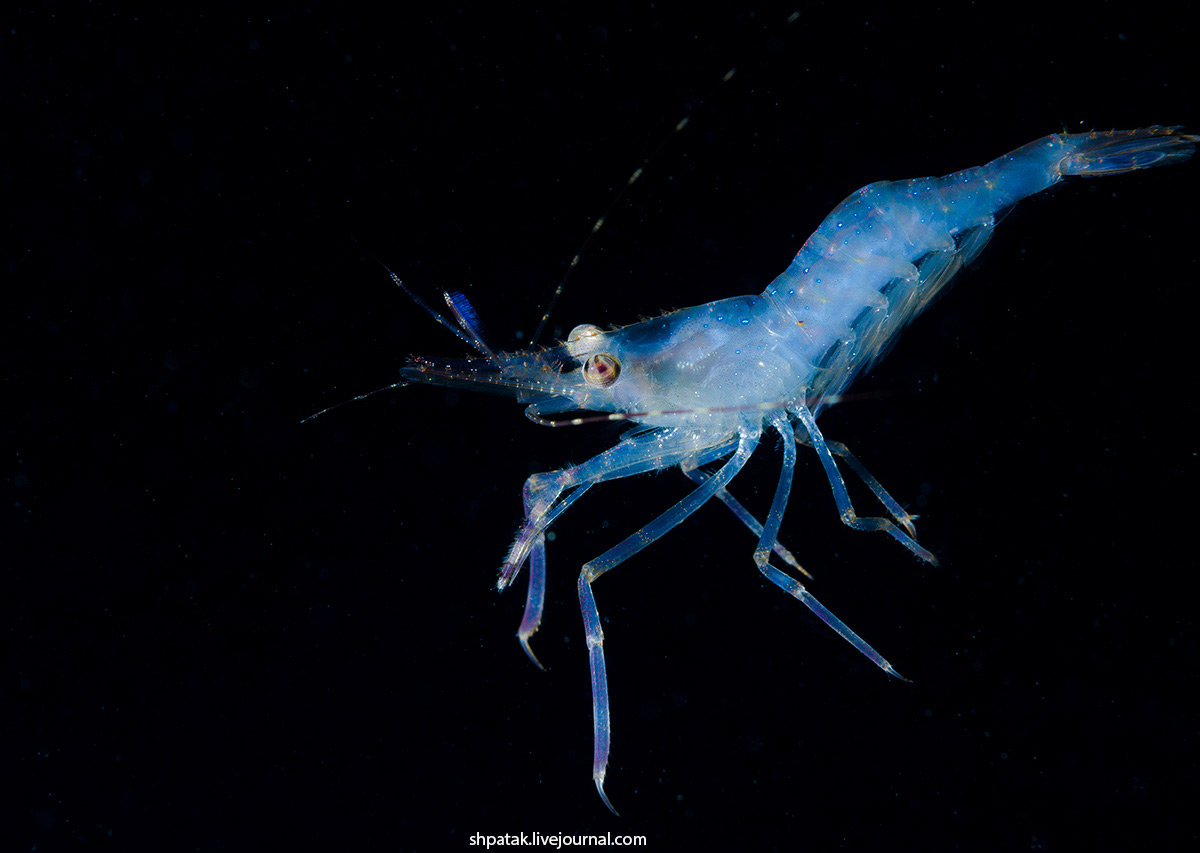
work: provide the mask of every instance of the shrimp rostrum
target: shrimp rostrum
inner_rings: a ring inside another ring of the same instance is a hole
[[[764,577],[798,600],[886,673],[900,677],[892,665],[816,600],[799,580],[770,563],[772,553],[793,570],[804,571],[777,539],[790,488],[798,443],[813,449],[823,465],[842,521],[853,529],[885,532],[921,559],[933,564],[935,557],[917,542],[911,517],[841,444],[825,440],[817,423],[819,412],[886,353],[901,332],[987,243],[999,216],[1018,201],[1072,176],[1097,177],[1179,162],[1193,154],[1197,138],[1159,125],[1138,130],[1049,135],[984,165],[941,177],[869,184],[839,203],[802,246],[789,267],[760,294],[738,296],[688,308],[611,331],[579,324],[560,345],[538,351],[499,353],[488,347],[470,305],[456,293],[446,299],[462,330],[430,312],[480,353],[459,361],[412,356],[402,373],[407,380],[513,393],[535,422],[553,424],[625,419],[635,424],[613,447],[579,465],[530,476],[523,488],[524,520],[500,571],[498,589],[506,589],[529,563],[528,597],[518,637],[529,658],[541,667],[529,644],[541,621],[546,577],[545,541],[548,527],[594,485],[676,465],[696,486],[684,499],[582,567],[577,582],[590,662],[594,718],[594,784],[607,807],[613,808],[603,788],[610,747],[610,713],[601,622],[592,588],[597,579],[664,535],[712,498],[718,498],[758,537],[752,560]],[[761,524],[726,491],[769,429],[782,437],[782,468],[769,511]],[[888,517],[860,517],[850,500],[837,459],[862,479],[883,505]]]

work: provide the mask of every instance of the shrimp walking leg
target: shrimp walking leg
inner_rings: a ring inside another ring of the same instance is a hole
[[[522,648],[533,663],[545,672],[546,667],[538,660],[529,643],[530,639],[540,626],[544,604],[546,565],[545,552],[545,529],[552,519],[544,519],[549,513],[544,511],[539,513],[545,522],[536,529],[528,526],[538,502],[535,496],[538,492],[539,477],[544,478],[548,475],[531,475],[523,491],[525,500],[526,526],[518,540],[530,564],[528,589],[523,617],[517,635]],[[497,587],[503,589],[509,583],[525,560],[524,555],[514,561],[511,550]],[[565,499],[554,506],[554,517],[560,514],[590,488],[591,482],[580,485]],[[566,487],[560,486],[555,492],[554,499]],[[553,498],[546,505],[553,503]],[[554,472],[560,475],[565,472]]]
[[[719,489],[715,496],[757,537],[761,537],[763,530],[763,525],[726,489]],[[794,554],[777,540],[772,545],[772,550],[788,565],[811,579],[814,576],[801,566]],[[684,474],[694,483],[700,484],[710,477],[707,473],[696,467],[680,466]]]
[[[810,410],[805,406],[799,406],[791,410],[799,419],[806,430],[810,441],[822,462],[828,479],[843,523],[856,530],[868,530],[885,531],[920,558],[932,564],[937,564],[936,557],[888,519],[876,517],[861,518],[857,515],[851,502],[843,478]]]
[[[603,788],[609,754],[611,730],[609,701],[603,648],[604,636],[591,584],[603,574],[628,559],[675,527],[727,485],[748,460],[759,440],[759,432],[742,426],[739,433],[737,450],[722,468],[674,506],[606,552],[583,566],[578,581],[578,591],[586,633],[590,662],[593,704],[594,744],[593,778],[598,792],[607,807],[617,815]]]
[[[769,564],[763,564],[758,568],[771,581],[797,599],[826,624],[885,672],[907,682],[909,680],[900,675],[891,664],[837,617],[812,596],[802,584]]]
[[[864,655],[887,673],[903,679],[892,665],[811,595],[801,583],[768,564],[769,544],[778,532],[789,495],[796,458],[794,432],[784,417],[776,416],[770,422],[783,439],[783,462],[774,498],[757,548],[754,555],[754,562],[765,577],[808,607],[813,613]]]
[[[915,538],[916,534],[914,521],[918,517],[909,513],[891,496],[878,480],[874,477],[848,448],[844,443],[833,441],[826,441],[827,446],[832,453],[845,461],[854,472],[870,489],[893,517],[907,532],[910,536]]]
[[[866,468],[860,460],[841,442],[826,440],[826,445],[834,455],[844,460],[851,469],[867,486],[893,517],[908,533],[912,538],[916,536],[914,523],[918,516],[907,512]],[[812,441],[808,438],[807,433],[797,431],[795,440],[809,447],[813,447]]]
[[[578,466],[554,472],[531,475],[524,488],[525,522],[502,569],[497,586],[502,590],[510,584],[526,560],[530,561],[530,576],[525,611],[517,635],[523,649],[534,664],[545,669],[532,651],[529,640],[539,627],[543,612],[546,568],[545,555],[545,531],[554,520],[597,483],[673,466],[697,455],[696,439],[685,431],[674,430],[664,433],[646,434],[628,439]],[[706,461],[729,452],[735,442],[731,439],[706,450]]]
[[[796,457],[796,450],[793,430],[789,427],[786,415],[777,414],[771,417],[771,425],[781,437],[783,459],[780,476],[772,503],[765,520],[758,544],[754,553],[754,561],[760,568],[766,565],[779,531],[790,492]]]
[[[545,533],[540,533],[535,537],[529,560],[530,565],[528,589],[523,617],[517,633],[518,640],[528,657],[539,669],[546,670],[533,652],[529,643],[530,639],[540,626],[544,604],[546,563],[545,556]]]
[[[764,527],[726,488],[722,488],[714,495],[724,503],[743,524],[757,537],[761,538],[764,534]],[[698,484],[702,483],[710,476],[698,467],[724,454],[725,450],[718,454],[707,451],[706,458],[691,459],[679,466],[689,479]],[[781,544],[777,539],[778,525],[776,525],[776,535],[771,544],[771,549],[786,563],[810,579],[814,576],[801,566],[791,551]],[[779,432],[787,454],[787,444],[795,441],[795,433],[789,427],[786,434]],[[780,416],[777,422],[787,425],[786,416]],[[771,423],[778,428],[775,418]],[[794,455],[794,445],[792,449]]]
[[[623,440],[615,446],[577,466],[533,475],[528,478],[523,489],[525,520],[510,550],[497,582],[498,589],[503,590],[514,580],[540,535],[568,508],[594,484],[650,471],[661,470],[681,463],[697,453],[697,440],[676,429],[667,432],[645,433]],[[716,458],[731,451],[735,441],[731,440],[717,447]]]

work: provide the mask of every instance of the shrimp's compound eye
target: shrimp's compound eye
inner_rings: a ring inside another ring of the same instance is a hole
[[[621,370],[620,363],[617,357],[608,353],[598,353],[588,358],[583,367],[583,374],[587,383],[593,386],[602,388],[610,386],[618,379]]]
[[[574,357],[580,359],[599,350],[602,346],[607,336],[601,329],[594,325],[588,324],[583,324],[575,327],[569,334],[566,341],[568,352]]]

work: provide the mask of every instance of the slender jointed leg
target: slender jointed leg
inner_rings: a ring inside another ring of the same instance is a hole
[[[797,599],[826,624],[885,672],[904,681],[909,681],[897,672],[892,665],[809,593],[803,584],[788,576],[774,567],[764,563],[759,566],[761,572],[771,581]]]
[[[526,522],[501,571],[498,588],[503,590],[512,580],[527,556],[530,564],[529,581],[524,614],[517,634],[520,644],[531,661],[540,669],[546,670],[533,652],[529,640],[540,626],[544,603],[546,563],[545,556],[545,529],[550,522],[586,492],[592,483],[579,484],[564,500],[556,501],[576,469],[566,469],[550,474],[532,475],[526,482],[523,492]],[[537,517],[542,525],[535,529],[530,520]],[[546,492],[553,493],[549,499],[543,497]],[[522,556],[513,557],[520,550]]]
[[[771,420],[771,424],[781,437],[783,458],[780,476],[772,503],[760,534],[760,538],[754,554],[755,563],[761,567],[767,564],[773,545],[776,541],[790,492],[796,457],[794,434],[785,415],[775,415]]]
[[[611,734],[609,703],[603,646],[604,638],[597,606],[591,585],[598,577],[626,560],[676,526],[728,484],[749,458],[758,442],[759,434],[743,428],[739,434],[737,450],[724,466],[674,506],[606,552],[583,566],[578,581],[578,591],[586,632],[591,672],[594,720],[594,753],[593,778],[598,792],[607,807],[617,814],[604,791],[604,786]]]
[[[864,483],[868,486],[897,522],[902,525],[911,537],[916,537],[915,525],[916,515],[908,513],[887,491],[877,479],[870,473],[856,456],[843,443],[834,441],[827,441],[828,448],[836,455],[844,460]]]
[[[910,513],[902,507],[849,449],[846,445],[840,442],[827,440],[826,444],[832,453],[845,461],[859,478],[866,484],[898,523],[905,528],[909,535],[915,538],[916,534],[914,521],[919,517]],[[812,443],[805,430],[800,430],[796,435],[796,440],[812,448]]]
[[[528,658],[540,668],[545,669],[532,651],[529,640],[539,627],[543,611],[546,567],[545,554],[545,531],[553,521],[574,503],[594,484],[679,464],[697,453],[696,439],[680,431],[659,431],[625,439],[614,447],[579,465],[557,471],[531,475],[522,490],[526,519],[501,570],[497,586],[501,591],[510,584],[526,560],[530,561],[530,579],[524,615],[517,636]],[[732,449],[737,440],[731,439],[714,449],[726,454]]]
[[[525,520],[512,545],[497,582],[498,589],[503,590],[513,581],[538,540],[553,521],[575,502],[594,484],[640,473],[659,470],[676,465],[695,455],[698,449],[694,440],[677,430],[644,433],[624,439],[620,443],[579,465],[555,471],[533,474],[527,480],[523,489]],[[720,455],[730,452],[736,442],[732,440],[720,448]]]
[[[807,432],[809,441],[821,460],[831,487],[843,523],[855,529],[885,531],[920,558],[932,564],[937,564],[936,557],[888,519],[877,517],[860,518],[856,513],[851,502],[841,474],[810,410],[804,405],[791,410],[799,419]]]
[[[520,644],[531,661],[540,669],[546,670],[533,652],[528,640],[539,629],[544,603],[546,562],[545,557],[545,529],[550,522],[586,492],[592,483],[579,484],[564,500],[557,501],[575,468],[550,473],[533,475],[527,480],[523,490],[526,518],[526,522],[502,569],[497,586],[501,591],[511,582],[527,557],[530,563],[529,581],[524,614],[517,634]],[[536,517],[542,525],[535,528],[531,522]],[[547,491],[552,494],[548,499],[543,496]]]
[[[589,489],[594,481],[602,477],[602,472],[590,472],[594,476],[588,479],[581,471],[583,465],[556,471],[533,474],[527,479],[523,488],[523,499],[525,519],[500,572],[496,587],[501,591],[511,584],[533,549],[540,547],[544,548],[544,532],[554,520]]]
[[[792,429],[784,417],[772,418],[772,425],[784,439],[783,446],[783,462],[775,495],[757,548],[754,555],[754,561],[764,576],[807,606],[813,613],[887,673],[903,679],[890,664],[871,647],[815,599],[802,584],[767,563],[770,552],[769,544],[777,534],[788,499],[796,457],[796,452]]]
[[[517,634],[520,644],[529,658],[539,669],[546,670],[534,654],[529,644],[530,639],[540,626],[544,603],[546,562],[545,561],[545,534],[538,534],[530,554],[529,583],[524,614]]]
[[[762,524],[726,489],[720,489],[715,496],[757,537],[761,537],[763,530]],[[790,550],[776,540],[772,545],[772,549],[786,564],[812,579],[811,573],[804,569]],[[680,466],[684,474],[695,483],[700,484],[710,476],[697,467],[692,467],[686,463]],[[791,430],[788,430],[788,435],[783,440],[793,441]]]

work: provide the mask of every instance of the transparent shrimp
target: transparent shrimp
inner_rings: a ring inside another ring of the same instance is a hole
[[[530,566],[528,595],[518,637],[529,658],[540,667],[529,644],[541,621],[546,577],[546,529],[593,486],[607,481],[676,466],[696,484],[692,493],[583,567],[577,581],[591,670],[594,740],[593,781],[605,805],[616,813],[604,789],[610,745],[611,724],[601,622],[593,588],[595,581],[665,534],[715,496],[757,537],[752,562],[765,577],[806,606],[884,672],[900,678],[893,666],[816,600],[800,582],[768,562],[772,553],[801,573],[800,563],[778,540],[799,442],[813,449],[823,465],[841,520],[853,529],[883,531],[927,563],[937,559],[915,540],[914,520],[844,446],[824,438],[817,424],[817,414],[886,353],[904,328],[986,244],[1000,215],[1015,203],[1070,176],[1097,177],[1179,162],[1193,154],[1197,138],[1159,125],[1138,130],[1046,136],[982,166],[942,177],[869,184],[838,205],[799,250],[790,266],[760,294],[737,296],[674,312],[608,332],[591,325],[578,325],[560,345],[539,351],[498,353],[487,345],[475,314],[460,295],[446,299],[461,329],[433,314],[480,355],[456,360],[411,356],[402,376],[413,381],[510,393],[527,406],[526,415],[540,423],[555,425],[622,419],[638,424],[613,447],[579,465],[528,477],[523,490],[524,520],[500,571],[498,589],[509,587],[527,561]],[[783,437],[783,464],[774,497],[764,522],[756,521],[726,489],[753,453],[766,429]],[[882,503],[888,516],[862,517],[852,504],[835,457],[842,458]],[[711,476],[700,469],[721,461]],[[570,412],[604,413],[569,417]]]

